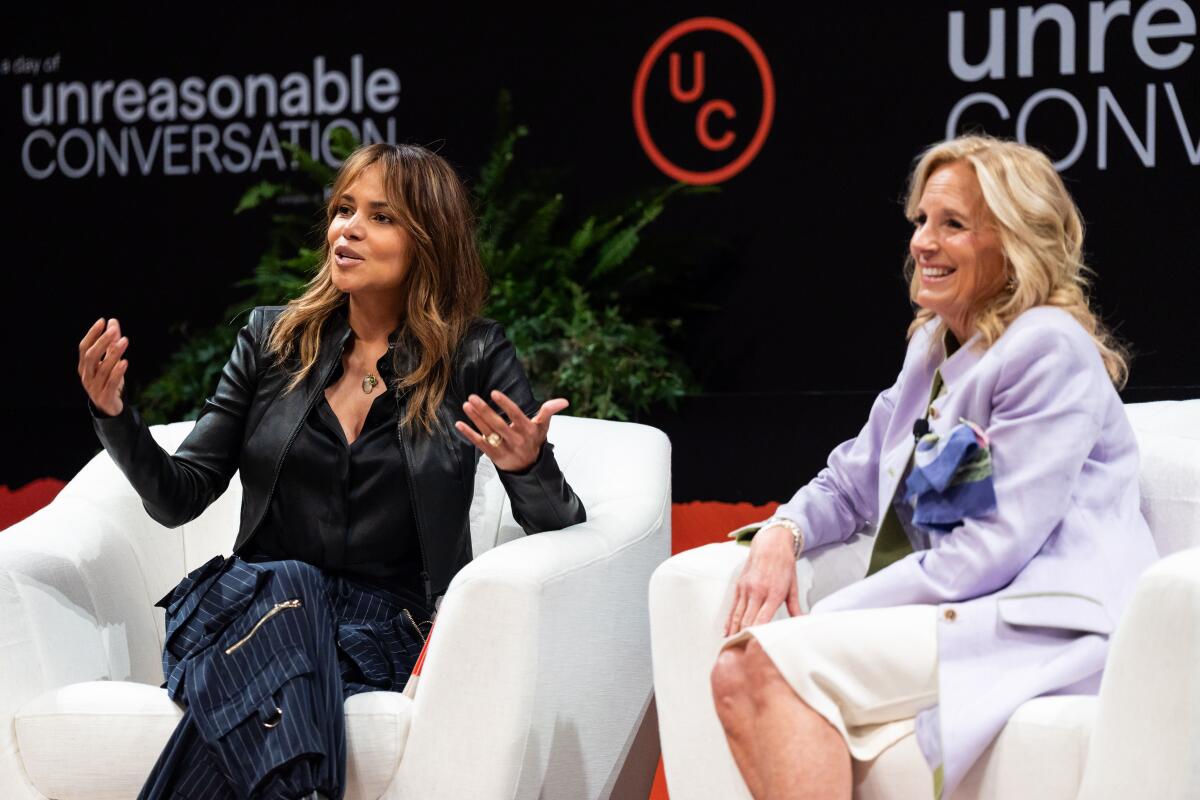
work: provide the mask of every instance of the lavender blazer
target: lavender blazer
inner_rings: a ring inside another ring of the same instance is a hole
[[[879,395],[859,436],[835,448],[825,469],[776,512],[803,527],[807,549],[873,538],[914,451],[913,423],[925,414],[934,372],[940,367],[947,391],[933,403],[932,431],[943,436],[963,418],[983,426],[991,441],[996,510],[943,534],[931,534],[931,545],[819,601],[812,613],[913,604],[939,605],[939,705],[917,716],[917,738],[947,798],[1022,702],[1047,693],[1095,693],[1112,632],[1140,572],[1158,557],[1139,505],[1139,459],[1134,434],[1093,342],[1077,321],[1061,310],[1043,306],[1023,313],[991,347],[983,350],[977,335],[947,359],[941,342],[932,341],[935,320],[913,335],[897,383]]]

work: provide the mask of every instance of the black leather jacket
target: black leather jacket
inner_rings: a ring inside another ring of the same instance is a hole
[[[212,396],[207,401],[193,429],[172,456],[155,443],[144,421],[129,402],[117,417],[106,417],[90,405],[98,438],[141,497],[150,517],[170,528],[192,521],[223,493],[236,469],[243,489],[240,526],[233,551],[242,552],[266,516],[284,457],[337,363],[351,331],[344,313],[333,313],[323,326],[317,364],[295,390],[283,395],[288,376],[265,352],[265,342],[282,306],[253,308]],[[403,451],[423,563],[427,608],[445,591],[451,579],[472,557],[469,515],[479,451],[454,431],[453,421],[465,418],[460,409],[470,392],[488,399],[491,389],[501,389],[531,417],[538,407],[514,349],[497,322],[481,319],[473,324],[456,354],[455,371],[430,434],[419,425],[396,428]],[[522,473],[497,472],[511,500],[513,515],[527,534],[564,528],[586,520],[584,506],[563,477],[548,442],[534,466]],[[402,419],[407,397],[396,398]],[[314,516],[322,498],[312,497]]]

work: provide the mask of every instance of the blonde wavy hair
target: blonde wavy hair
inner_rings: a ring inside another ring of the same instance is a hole
[[[471,323],[480,313],[487,294],[487,280],[475,242],[473,209],[468,192],[452,167],[440,156],[421,146],[379,143],[358,148],[344,162],[333,183],[326,210],[325,229],[333,222],[345,190],[368,168],[378,163],[382,168],[388,211],[404,226],[412,240],[413,256],[405,281],[405,306],[400,340],[406,346],[393,349],[393,366],[399,378],[393,388],[399,393],[411,393],[402,423],[408,428],[417,422],[429,432],[450,381],[456,350]],[[301,296],[289,302],[274,326],[266,347],[281,369],[294,353],[298,359],[284,393],[298,386],[317,363],[321,343],[321,329],[331,315],[349,300],[332,282],[332,250],[323,236],[321,265]],[[415,355],[416,365],[410,369],[403,354],[405,350]]]
[[[915,220],[927,180],[939,167],[962,161],[972,166],[1004,255],[1007,283],[994,295],[979,298],[970,316],[972,326],[981,333],[984,345],[990,347],[1022,312],[1037,306],[1060,307],[1080,323],[1093,339],[1113,384],[1122,388],[1128,376],[1128,353],[1090,307],[1090,270],[1082,259],[1084,228],[1080,213],[1048,157],[1034,147],[986,136],[970,135],[932,145],[919,158],[909,180],[905,211],[910,220]],[[912,302],[916,303],[920,280],[911,251],[904,264]],[[937,315],[922,307],[909,327],[909,337]],[[939,342],[946,327],[944,321],[936,334]]]

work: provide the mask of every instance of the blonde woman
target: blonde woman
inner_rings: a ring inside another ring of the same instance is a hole
[[[914,226],[908,263],[911,298],[918,308],[904,362],[895,384],[879,395],[860,434],[832,451],[827,467],[756,530],[726,624],[727,641],[711,674],[715,703],[733,755],[750,791],[758,798],[848,798],[882,753],[916,771],[931,797],[949,796],[1019,704],[1040,694],[1096,692],[1112,630],[1139,574],[1157,555],[1139,508],[1137,448],[1116,389],[1128,372],[1124,356],[1089,307],[1080,215],[1048,158],[1030,146],[988,138],[964,137],[933,146],[920,157],[912,175],[905,209]],[[803,551],[845,543],[855,532],[875,536],[867,577],[822,599],[806,617],[798,614],[795,560]],[[793,617],[770,622],[784,602]]]
[[[128,342],[115,319],[97,321],[80,342],[79,371],[100,441],[140,495],[150,516],[171,528],[193,519],[221,494],[239,468],[244,500],[232,557],[214,559],[189,575],[158,604],[166,609],[164,668],[169,694],[187,709],[151,774],[140,797],[342,797],[345,786],[344,698],[361,691],[401,691],[422,645],[439,597],[472,554],[468,518],[475,468],[481,451],[492,459],[511,500],[514,516],[528,534],[583,522],[584,506],[564,479],[546,439],[550,418],[568,405],[561,397],[537,406],[513,348],[495,322],[479,318],[487,283],[475,245],[470,200],[456,173],[443,159],[422,147],[378,144],[360,148],[345,161],[331,189],[322,266],[301,297],[284,307],[254,308],[195,427],[172,456],[157,446],[136,410],[122,399]]]

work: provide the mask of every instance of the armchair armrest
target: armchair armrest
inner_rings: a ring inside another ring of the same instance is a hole
[[[665,772],[672,798],[749,798],[749,794],[729,750],[712,699],[710,673],[724,639],[724,623],[732,602],[734,588],[750,548],[733,542],[706,545],[677,554],[655,571],[650,583],[650,606],[654,679]],[[857,536],[850,543],[813,549],[797,562],[800,605],[805,613],[814,602],[861,577],[866,571],[865,537]],[[777,611],[775,620],[787,617],[786,604]]]
[[[1200,547],[1171,554],[1147,570],[1137,582],[1132,599],[1113,638],[1100,691],[1100,707],[1091,740],[1080,795],[1080,800],[1138,797],[1177,798],[1200,796],[1200,703],[1200,555]]]
[[[652,697],[646,588],[652,572],[669,554],[669,485],[664,464],[660,490],[588,503],[589,521],[561,531],[547,532],[508,542],[481,555],[455,577],[439,611],[414,708],[412,728],[397,776],[386,797],[557,798],[609,797],[616,784]],[[657,757],[648,762],[647,791]]]
[[[0,684],[0,787],[27,786],[14,737],[13,718],[18,709],[40,693],[73,683],[96,680],[129,680],[156,684],[162,681],[155,621],[142,576],[130,544],[118,527],[85,501],[61,495],[48,506],[4,531],[0,539],[0,674],[5,678]]]

